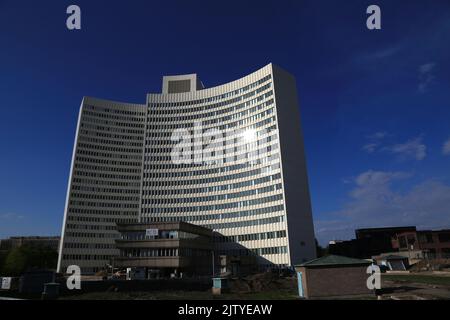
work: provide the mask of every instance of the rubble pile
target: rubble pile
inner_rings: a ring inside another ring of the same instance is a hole
[[[281,277],[278,275],[270,272],[261,273],[252,275],[245,277],[231,280],[230,284],[230,288],[232,292],[241,293],[260,292],[267,291],[290,290],[296,287],[297,283],[295,277]]]

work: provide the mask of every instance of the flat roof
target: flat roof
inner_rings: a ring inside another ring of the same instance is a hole
[[[368,228],[364,228],[356,229],[355,232],[368,231],[384,231],[403,230],[416,230],[416,226],[400,226],[398,227],[382,227]]]
[[[310,267],[333,266],[343,266],[368,265],[372,262],[365,260],[361,259],[357,259],[343,256],[333,255],[329,255],[315,259],[309,261],[295,266],[298,267]]]
[[[211,236],[212,236],[213,230],[210,229],[203,226],[197,225],[182,221],[175,221],[171,222],[155,222],[117,223],[117,229],[119,232],[134,231],[143,231],[153,228],[165,231],[174,229],[184,231]]]

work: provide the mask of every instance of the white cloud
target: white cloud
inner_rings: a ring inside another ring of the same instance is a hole
[[[433,71],[436,65],[435,63],[430,62],[419,66],[419,71],[418,69],[419,75],[419,80],[418,91],[421,93],[425,93],[432,82],[434,81],[435,77],[433,73]]]
[[[387,145],[386,141],[386,137],[391,136],[386,132],[380,131],[366,137],[370,140],[364,146],[363,144],[362,150],[368,153],[373,153],[377,151],[387,151],[398,156],[401,159],[413,158],[417,160],[423,160],[426,156],[426,145],[422,141],[422,137],[411,139],[404,143],[389,145]]]
[[[378,150],[378,148],[381,144],[381,140],[388,136],[388,134],[389,133],[382,131],[374,133],[366,137],[369,139],[369,142],[362,147],[362,151],[363,150],[368,153],[373,153]]]
[[[369,139],[377,140],[385,138],[387,135],[388,137],[388,133],[384,131],[380,131],[368,136]]]
[[[435,63],[426,63],[428,64],[421,65],[419,68],[419,72],[422,74],[428,73],[432,71],[435,66]]]
[[[386,172],[369,170],[369,171],[362,173],[357,177],[355,178],[354,183],[356,184],[356,188],[351,191],[350,196],[355,199],[359,198],[363,196],[367,199],[367,198],[372,197],[378,198],[379,197],[386,198],[390,196],[389,188],[392,181],[407,178],[411,176],[411,173],[401,172]]]
[[[0,219],[3,220],[22,219],[25,217],[16,213],[7,212],[9,213],[6,213],[0,214]]]
[[[450,186],[434,180],[427,180],[413,186],[403,193],[393,190],[392,186],[396,181],[407,179],[413,175],[403,172],[387,172],[370,170],[362,173],[354,179],[354,187],[349,194],[349,198],[340,210],[328,214],[332,219],[315,221],[317,238],[323,245],[332,239],[345,239],[354,238],[354,229],[365,227],[399,226],[406,225],[414,225],[421,229],[446,228],[450,227]]]
[[[357,62],[365,63],[370,62],[377,61],[389,58],[397,54],[403,50],[404,46],[404,44],[395,44],[395,45],[383,48],[375,52],[363,53],[358,54],[357,58],[356,59]]]
[[[376,151],[376,150],[379,145],[379,143],[369,143],[365,145],[361,148],[368,153],[372,153]]]
[[[416,137],[418,138],[408,140],[407,142],[400,144],[396,144],[385,149],[397,155],[402,159],[413,158],[417,160],[423,160],[426,156],[426,145],[422,141],[422,137]]]
[[[450,155],[450,137],[444,144],[442,150],[443,154],[446,155]]]

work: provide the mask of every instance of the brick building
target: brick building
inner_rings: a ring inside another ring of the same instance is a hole
[[[367,277],[368,279],[367,269],[371,262],[369,261],[333,255],[329,255],[295,266],[298,276],[301,277],[301,285],[303,289],[303,296],[306,298],[321,298],[348,295],[348,296],[357,295],[368,295],[373,294],[373,291],[368,289],[367,284]]]
[[[402,252],[420,252],[420,257],[427,257],[433,259],[450,258],[450,229],[438,230],[422,230],[418,231],[415,226],[408,226],[404,227],[370,228],[355,230],[356,239],[345,241],[334,241],[329,245],[329,253],[357,258],[368,258],[379,255],[383,253]]]
[[[446,258],[450,258],[450,229],[445,229],[443,230],[425,230],[413,232],[402,232],[395,235],[392,239],[393,248],[399,251],[414,251],[421,250],[427,257],[432,259],[435,258],[439,259]]]
[[[329,250],[330,254],[339,255],[356,258],[370,258],[385,252],[391,252],[395,251],[392,238],[401,233],[416,233],[416,226],[407,226],[405,227],[368,228],[355,230],[356,239],[345,241],[335,241],[329,245]]]

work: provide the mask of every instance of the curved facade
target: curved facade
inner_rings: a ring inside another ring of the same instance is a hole
[[[298,108],[295,80],[291,75],[276,66],[271,64],[243,78],[217,87],[205,88],[196,75],[169,76],[163,78],[163,92],[159,94],[148,94],[146,105],[135,105],[85,98],[81,108],[66,210],[60,256],[59,269],[75,264],[81,266],[83,272],[93,272],[107,264],[117,252],[114,247],[115,222],[134,219],[143,222],[184,221],[208,227],[216,231],[215,242],[220,254],[238,255],[257,254],[262,266],[270,265],[289,266],[315,257],[315,245],[305,161]]]

